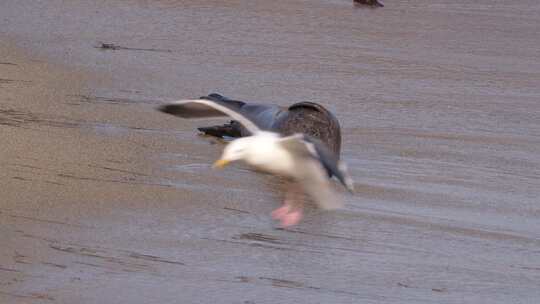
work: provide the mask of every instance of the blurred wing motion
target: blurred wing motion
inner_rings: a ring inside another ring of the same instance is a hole
[[[331,190],[328,178],[334,176],[351,192],[353,191],[353,182],[347,172],[345,165],[338,161],[336,156],[323,145],[319,143],[314,139],[302,134],[296,134],[292,136],[282,138],[279,143],[284,148],[293,156],[295,165],[295,172],[294,174],[304,189],[315,201],[320,208],[325,209],[335,209],[341,207],[341,202],[335,198]]]
[[[170,114],[184,118],[204,118],[228,116],[239,122],[250,132],[254,134],[260,131],[259,127],[247,117],[241,113],[240,109],[243,103],[239,102],[228,102],[215,99],[214,100],[204,99],[195,99],[191,100],[179,100],[159,107],[158,110]]]

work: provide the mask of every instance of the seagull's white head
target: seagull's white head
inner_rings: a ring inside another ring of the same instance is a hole
[[[254,141],[252,137],[244,137],[235,140],[228,144],[225,148],[220,159],[215,162],[213,166],[216,167],[221,168],[232,162],[245,159],[253,148]]]

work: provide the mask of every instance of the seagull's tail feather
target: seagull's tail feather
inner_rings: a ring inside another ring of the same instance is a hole
[[[348,172],[348,168],[344,162],[339,161],[338,163],[338,167],[340,171],[342,176],[341,175],[340,181],[346,188],[350,193],[354,193],[354,182],[350,176]]]

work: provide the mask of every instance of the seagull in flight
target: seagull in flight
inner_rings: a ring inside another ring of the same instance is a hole
[[[227,144],[220,158],[214,163],[214,167],[221,168],[234,161],[242,161],[259,170],[283,177],[290,181],[283,205],[272,212],[272,217],[280,222],[284,228],[298,224],[303,216],[303,202],[299,197],[299,185],[302,191],[310,196],[319,208],[329,210],[340,208],[342,204],[331,189],[330,180],[334,176],[348,191],[353,192],[353,183],[343,162],[339,161],[338,157],[321,142],[314,138],[304,134],[298,133],[288,136],[284,136],[276,132],[263,130],[247,116],[243,114],[235,103],[230,103],[225,100],[192,99],[175,101],[161,106],[157,110],[183,118],[199,118],[218,117],[226,115],[242,124],[251,134],[234,140]]]

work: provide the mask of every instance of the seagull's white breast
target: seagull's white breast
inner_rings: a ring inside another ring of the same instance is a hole
[[[249,147],[249,152],[245,160],[247,163],[265,171],[275,174],[288,176],[292,176],[294,172],[294,163],[293,158],[290,153],[286,150],[278,143],[279,137],[274,134],[265,134],[261,135],[253,136],[253,140]]]

